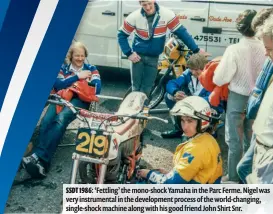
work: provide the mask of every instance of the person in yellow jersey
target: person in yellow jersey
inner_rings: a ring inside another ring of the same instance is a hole
[[[185,135],[189,138],[187,141],[177,146],[173,159],[173,169],[169,172],[163,169],[152,170],[144,169],[138,170],[137,175],[141,178],[147,179],[148,183],[159,184],[220,184],[222,175],[223,174],[222,161],[220,149],[216,141],[208,131],[213,117],[212,110],[206,100],[198,96],[191,96],[177,102],[170,112],[174,116],[181,116],[181,125]]]

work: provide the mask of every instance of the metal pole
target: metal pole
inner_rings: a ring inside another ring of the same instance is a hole
[[[78,158],[76,158],[76,154],[74,152],[72,156],[73,162],[72,170],[71,175],[71,179],[70,183],[72,184],[76,184],[76,180],[77,174],[79,163],[80,162]]]
[[[106,164],[102,164],[100,168],[99,176],[98,180],[98,184],[103,184],[104,183],[105,173],[106,175],[107,165]]]

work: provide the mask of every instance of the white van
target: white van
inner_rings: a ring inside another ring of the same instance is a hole
[[[181,23],[187,28],[188,32],[192,35],[199,47],[204,49],[208,52],[212,54],[213,57],[222,55],[226,47],[239,41],[240,35],[236,30],[235,23],[238,14],[247,9],[252,9],[259,11],[264,8],[273,7],[273,0],[225,0],[199,0],[195,1],[191,0],[187,0],[163,1],[157,0],[158,4],[166,7],[174,11],[180,19]],[[125,17],[130,13],[140,7],[138,0],[122,1],[89,0],[88,4],[76,34],[75,39],[84,43],[87,47],[89,51],[88,60],[93,64],[99,66],[105,66],[128,69],[129,67],[129,62],[123,55],[117,42],[117,32]],[[133,40],[131,35],[130,40]]]

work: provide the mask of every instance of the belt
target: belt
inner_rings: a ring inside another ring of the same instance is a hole
[[[268,147],[270,146],[265,145],[262,143],[256,138],[256,143],[262,146],[263,146],[268,149],[273,148],[273,147]]]
[[[262,144],[256,137],[256,143],[260,145],[264,146],[264,144]]]

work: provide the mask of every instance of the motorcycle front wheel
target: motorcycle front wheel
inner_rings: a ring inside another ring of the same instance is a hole
[[[82,184],[96,184],[98,179],[97,176],[96,167],[94,163],[86,162],[80,162],[79,167],[79,176]],[[113,160],[110,161],[109,165],[107,165],[107,169],[105,177],[105,182],[108,183],[116,183],[119,169],[121,160],[121,155],[119,151],[118,157]]]

